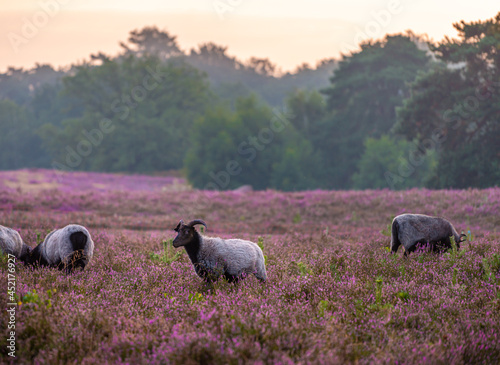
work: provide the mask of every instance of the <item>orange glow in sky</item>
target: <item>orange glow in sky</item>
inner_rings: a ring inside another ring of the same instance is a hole
[[[498,0],[478,1],[471,6],[470,1],[392,0],[352,0],[348,2],[335,0],[286,1],[242,0],[191,0],[175,1],[146,0],[138,1],[124,0],[118,1],[86,0],[25,0],[18,2],[0,0],[0,72],[4,72],[9,66],[30,68],[37,63],[49,63],[57,67],[66,66],[89,59],[89,55],[101,52],[114,56],[120,49],[119,42],[127,39],[129,31],[153,25],[176,36],[181,49],[188,51],[202,43],[211,42],[228,47],[228,53],[243,61],[251,57],[268,58],[286,71],[291,70],[304,62],[314,66],[318,60],[329,58],[339,58],[340,54],[355,50],[362,39],[381,38],[388,33],[392,34],[411,30],[417,34],[426,34],[435,41],[441,40],[445,35],[457,36],[451,24],[460,21],[484,20],[494,17],[500,9]]]

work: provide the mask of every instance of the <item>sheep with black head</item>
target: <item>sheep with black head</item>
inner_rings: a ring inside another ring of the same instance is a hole
[[[392,222],[391,243],[391,249],[392,253],[396,253],[401,244],[405,249],[405,257],[409,253],[415,251],[417,244],[429,244],[431,249],[435,252],[445,249],[451,248],[451,238],[452,236],[459,250],[460,244],[466,236],[465,234],[458,234],[456,230],[450,222],[444,218],[431,216],[420,214],[402,214],[395,217]]]
[[[79,267],[84,269],[93,256],[94,244],[90,234],[86,228],[80,225],[74,224],[70,224],[60,229],[56,229],[48,234],[43,242],[36,246],[31,253],[29,260],[29,264],[36,265],[54,267],[70,272],[74,269]]]
[[[207,227],[206,223],[201,220],[197,219],[186,224],[181,220],[175,229],[177,235],[172,243],[175,248],[184,247],[194,267],[196,274],[208,282],[217,281],[222,274],[228,282],[237,282],[248,274],[252,274],[261,281],[265,282],[267,278],[264,256],[262,251],[256,243],[250,241],[239,239],[223,239],[203,236],[195,230],[195,225],[202,225]]]

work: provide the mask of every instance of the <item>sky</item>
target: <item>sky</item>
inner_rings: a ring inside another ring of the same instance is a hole
[[[228,54],[244,61],[252,57],[268,58],[284,71],[291,71],[304,62],[314,67],[319,60],[330,58],[339,58],[343,54],[356,51],[361,40],[383,38],[385,34],[393,34],[412,30],[415,34],[426,35],[432,40],[439,41],[445,36],[457,37],[452,24],[461,20],[472,21],[491,19],[500,11],[499,0],[455,1],[445,0],[438,2],[434,0],[283,0],[143,0],[139,1],[125,0],[0,0],[0,72],[5,72],[9,66],[31,68],[37,63],[43,64],[48,63],[58,68],[88,60],[91,54],[102,52],[109,55],[115,55],[120,51],[119,42],[127,40],[130,31],[153,25],[176,36],[181,50],[188,51],[202,43],[211,42],[228,47]]]

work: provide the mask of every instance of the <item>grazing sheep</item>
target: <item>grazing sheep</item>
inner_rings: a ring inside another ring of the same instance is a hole
[[[206,237],[199,234],[193,226],[199,224],[206,226],[205,222],[198,219],[186,224],[181,220],[174,230],[178,233],[173,242],[173,246],[177,248],[183,245],[194,267],[195,272],[207,282],[217,281],[221,274],[230,282],[238,282],[244,274],[254,274],[260,281],[265,282],[267,278],[264,256],[258,245],[253,242],[239,239],[226,239]]]
[[[80,225],[72,224],[63,228],[52,231],[46,236],[45,240],[34,249],[31,253],[29,263],[35,265],[55,267],[71,272],[74,268],[81,267],[83,270],[93,256],[94,244],[90,234],[86,228]]]
[[[18,259],[24,262],[29,257],[31,250],[29,246],[24,243],[21,237],[17,231],[13,229],[6,227],[0,225],[0,251],[5,254],[9,254],[13,255]]]
[[[422,214],[402,214],[394,218],[392,225],[391,250],[395,254],[401,244],[405,249],[405,256],[416,249],[417,244],[430,244],[433,251],[439,251],[439,243],[446,248],[451,248],[451,242],[450,237],[453,236],[458,248],[463,237],[467,237],[463,234],[459,235],[451,223],[444,218],[427,216]]]

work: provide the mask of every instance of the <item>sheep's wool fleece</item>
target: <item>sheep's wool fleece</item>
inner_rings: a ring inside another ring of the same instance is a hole
[[[230,239],[224,240],[220,238],[203,237],[200,250],[198,253],[198,262],[206,268],[215,269],[219,268],[222,263],[227,271],[230,275],[239,275],[244,272],[247,273],[253,273],[257,272],[259,268],[257,266],[259,262],[264,260],[262,252],[258,245],[250,241],[238,239]]]
[[[72,233],[81,232],[87,236],[87,242],[84,251],[84,255],[90,259],[93,255],[94,243],[91,238],[91,236],[87,229],[80,225],[72,224],[63,228],[55,230],[49,233],[42,244],[41,248],[43,257],[46,259],[49,265],[56,265],[61,261],[65,263],[69,256],[74,252],[70,237]]]
[[[394,220],[399,224],[398,238],[406,249],[408,249],[416,242],[422,241],[429,242],[435,241],[446,238],[450,236],[454,236],[455,240],[459,240],[459,236],[455,229],[450,222],[443,218],[429,216],[421,214],[403,214],[398,216]]]
[[[23,250],[26,251],[27,249],[22,239],[17,231],[13,229],[6,227],[0,225],[0,248],[3,253],[7,254],[11,254],[19,258],[24,254]]]

